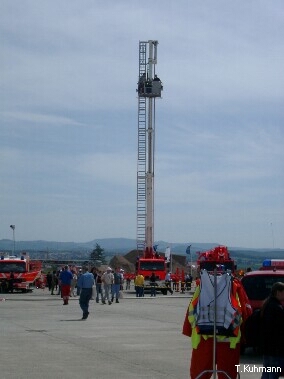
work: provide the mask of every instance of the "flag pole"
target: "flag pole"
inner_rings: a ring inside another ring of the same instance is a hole
[[[191,246],[193,245],[189,245],[186,250],[186,254],[189,255],[190,255],[190,274],[192,277],[192,257]]]

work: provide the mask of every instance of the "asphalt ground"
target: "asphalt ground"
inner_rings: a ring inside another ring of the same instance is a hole
[[[191,295],[178,293],[172,295],[151,297],[147,293],[144,298],[136,298],[134,292],[124,292],[124,297],[119,304],[103,305],[91,300],[89,318],[85,321],[81,320],[82,315],[77,298],[71,298],[68,306],[63,306],[60,296],[51,296],[47,289],[35,289],[33,293],[0,294],[0,298],[5,300],[0,301],[0,379],[73,379],[77,378],[112,379],[189,379],[189,365],[191,353],[190,339],[181,334],[184,317]],[[242,379],[258,379],[262,376],[253,368],[261,365],[261,358],[248,351],[241,359],[240,372],[247,368],[254,371],[239,373]]]

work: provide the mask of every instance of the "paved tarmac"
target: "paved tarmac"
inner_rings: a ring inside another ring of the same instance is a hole
[[[159,295],[153,298],[146,294],[144,298],[136,298],[132,292],[125,293],[119,304],[104,305],[91,301],[89,318],[85,321],[81,320],[82,315],[77,298],[71,298],[68,306],[63,306],[60,296],[51,296],[48,290],[35,289],[33,293],[21,294],[0,294],[0,298],[5,298],[5,301],[0,301],[0,347],[0,379],[88,379],[188,379],[191,350],[190,339],[180,334],[186,309],[190,300],[190,294]],[[251,369],[261,364],[261,359],[248,352],[241,360],[240,370],[243,371],[246,364]],[[262,374],[255,372],[240,373],[241,379],[259,379]]]

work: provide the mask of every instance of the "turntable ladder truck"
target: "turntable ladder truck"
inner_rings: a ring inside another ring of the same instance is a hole
[[[155,102],[156,98],[161,98],[161,93],[163,89],[162,83],[156,74],[157,54],[158,40],[139,41],[139,73],[137,93],[138,93],[138,145],[137,168],[137,251],[138,255],[136,265],[136,273],[142,274],[147,281],[153,272],[155,273],[157,282],[165,279],[166,268],[165,259],[159,256],[153,248],[154,240],[154,162],[155,140]]]

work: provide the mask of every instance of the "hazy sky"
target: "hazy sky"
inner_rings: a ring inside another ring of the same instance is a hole
[[[155,0],[150,1],[122,0],[48,0],[0,0],[0,195],[0,238],[12,238],[11,224],[15,224],[15,240],[47,240],[84,242],[99,238],[124,237],[136,239],[137,102],[136,87],[138,76],[138,40],[159,40],[157,72],[164,85],[163,98],[156,101],[155,202],[155,240],[174,242],[214,242],[230,246],[284,248],[284,0],[241,0],[237,1]]]

